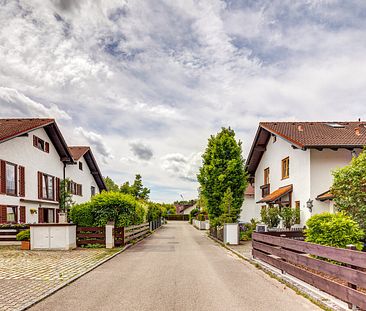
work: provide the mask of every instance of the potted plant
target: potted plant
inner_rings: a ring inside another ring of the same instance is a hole
[[[21,241],[21,250],[30,250],[30,230],[28,229],[26,230],[20,231],[16,236],[16,240]]]

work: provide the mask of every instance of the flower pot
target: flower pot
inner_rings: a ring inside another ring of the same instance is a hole
[[[21,250],[30,250],[30,241],[26,241],[25,240],[21,241]]]

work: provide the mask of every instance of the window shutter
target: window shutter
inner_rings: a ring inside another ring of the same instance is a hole
[[[80,191],[79,195],[82,196],[82,185],[81,184],[79,185]]]
[[[48,153],[49,153],[49,143],[47,142],[45,142],[45,152]]]
[[[25,168],[23,166],[19,166],[19,196],[21,197],[25,197]]]
[[[59,215],[60,209],[56,209],[55,211],[56,215],[56,223],[59,223]]]
[[[43,195],[42,197],[42,180],[43,174],[40,172],[38,172],[38,198],[41,199],[42,199]]]
[[[0,192],[1,194],[5,194],[6,192],[6,165],[5,161],[1,160],[0,161]]]
[[[55,190],[56,194],[56,201],[59,202],[60,198],[60,179],[58,178],[56,178],[56,186]]]
[[[38,208],[38,223],[43,223],[44,221],[44,209],[42,208]]]
[[[7,221],[7,206],[1,205],[0,206],[0,223],[6,223]]]
[[[20,206],[19,211],[19,215],[20,215],[19,219],[20,223],[26,223],[26,211],[25,206]]]
[[[33,146],[36,147],[37,147],[37,138],[34,134],[33,136]]]

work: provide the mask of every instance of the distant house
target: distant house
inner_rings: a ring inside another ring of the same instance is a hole
[[[69,149],[54,119],[35,119],[0,119],[0,223],[49,223],[58,222],[58,216],[60,197],[60,182],[65,178],[69,178],[73,181],[72,186],[73,200],[79,203],[89,201],[93,192],[98,193],[106,188],[96,162],[89,148],[80,150],[80,158],[73,146]]]
[[[190,214],[191,211],[195,208],[196,208],[196,204],[194,203],[192,204],[176,204],[175,206],[176,210],[176,214]]]
[[[255,219],[259,220],[260,218],[260,213],[256,206],[254,196],[254,186],[250,184],[249,184],[245,192],[244,193],[244,201],[242,206],[241,213],[239,219],[240,222],[250,222],[250,220],[254,218]]]
[[[333,197],[329,190],[332,184],[332,170],[345,166],[350,162],[353,156],[357,156],[366,144],[366,132],[365,123],[361,122],[264,122],[259,124],[246,164],[252,182],[255,186],[254,191],[254,197],[255,215],[259,215],[261,207],[270,205],[287,206],[300,209],[301,226],[305,224],[306,220],[313,214],[334,210]],[[243,208],[242,218],[247,220],[253,212],[253,207]]]

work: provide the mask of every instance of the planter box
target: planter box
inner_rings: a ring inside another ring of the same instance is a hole
[[[208,220],[206,220],[205,223],[205,230],[209,230],[210,229],[210,225]]]
[[[21,250],[30,250],[30,241],[21,241]]]
[[[239,239],[240,232],[239,234],[239,225],[236,223],[230,223],[228,224],[224,224],[224,241],[222,241],[226,244],[237,245],[239,244],[240,237]]]
[[[34,224],[30,225],[31,245],[31,250],[68,250],[76,248],[76,225],[72,224]]]

